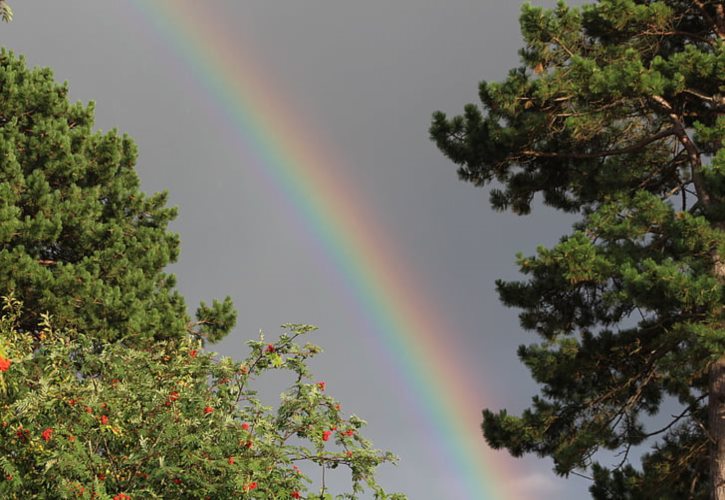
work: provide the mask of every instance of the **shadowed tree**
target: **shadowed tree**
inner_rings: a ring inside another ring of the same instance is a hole
[[[212,341],[218,340],[233,327],[236,314],[229,299],[208,306],[202,303],[193,322],[187,315],[184,300],[175,289],[175,278],[162,270],[178,257],[178,236],[166,230],[177,211],[166,207],[166,193],[147,196],[141,192],[134,167],[138,153],[132,140],[113,131],[104,134],[92,130],[94,105],[69,104],[67,86],[56,84],[49,69],[28,70],[23,60],[4,50],[0,53],[0,291],[5,294],[11,291],[26,305],[19,326],[31,332],[41,313],[49,312],[59,327],[91,332],[104,341],[124,339],[128,344],[183,336],[190,332]]]
[[[725,498],[725,330],[723,321],[725,198],[725,6],[717,0],[602,0],[592,5],[572,9],[560,2],[554,10],[523,6],[520,22],[526,46],[521,50],[522,66],[512,70],[504,82],[480,84],[481,106],[468,105],[460,117],[435,113],[430,132],[441,151],[457,165],[460,178],[481,187],[492,183],[491,204],[496,209],[528,214],[537,195],[546,205],[582,216],[572,232],[551,249],[539,248],[536,256],[517,258],[525,282],[496,282],[503,304],[521,309],[521,325],[540,334],[541,342],[519,348],[518,354],[542,388],[522,416],[484,410],[483,432],[489,444],[518,456],[530,452],[553,458],[558,474],[590,470],[595,480],[591,491],[595,498]],[[593,461],[601,449],[620,452],[621,463],[606,467]],[[630,465],[632,446],[653,444],[639,470]],[[662,414],[663,402],[672,400],[681,407],[674,415]]]

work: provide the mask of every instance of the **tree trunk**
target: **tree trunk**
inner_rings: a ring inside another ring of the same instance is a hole
[[[711,442],[710,451],[710,472],[712,484],[711,495],[711,500],[725,500],[725,353],[710,367],[709,380],[709,403],[708,424]],[[725,284],[725,260],[717,250],[714,253],[714,273],[720,284]],[[721,222],[715,225],[720,231],[725,231],[725,223]]]
[[[725,355],[723,355],[710,367],[709,380],[709,408],[708,423],[711,441],[710,456],[710,469],[712,484],[711,499],[716,500],[725,500]],[[714,10],[715,14],[713,23],[717,34],[721,40],[725,39],[725,6],[716,3]],[[725,263],[719,253],[715,252],[714,267],[715,275],[721,283],[725,283]],[[705,17],[709,17],[702,1],[694,1],[696,6],[706,13]],[[721,230],[725,230],[721,221],[717,226]]]
[[[710,455],[710,472],[712,483],[712,492],[711,499],[716,500],[725,500],[725,356],[721,356],[710,368],[709,381],[709,427],[711,440]]]
[[[709,404],[708,425],[711,439],[710,456],[710,472],[712,484],[711,496],[712,500],[725,500],[725,355],[721,355],[719,359],[711,366],[709,376]],[[720,284],[725,284],[725,262],[719,252],[714,251],[714,273]],[[722,231],[725,231],[725,224],[721,222],[715,226]]]

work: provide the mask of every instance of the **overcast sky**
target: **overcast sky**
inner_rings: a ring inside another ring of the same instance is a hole
[[[439,356],[452,356],[475,385],[484,389],[474,407],[507,408],[516,413],[526,407],[536,388],[515,354],[516,346],[536,339],[519,328],[516,312],[502,307],[494,292],[495,278],[516,278],[515,252],[532,253],[538,244],[551,245],[570,228],[571,219],[544,209],[525,218],[491,211],[486,191],[458,181],[454,168],[429,141],[427,131],[432,111],[460,112],[464,104],[476,101],[478,81],[503,79],[516,62],[521,41],[517,23],[519,4],[511,0],[369,0],[353,2],[326,0],[209,0],[195,3],[234,35],[231,40],[253,56],[266,78],[283,94],[314,138],[341,159],[342,176],[356,188],[368,214],[391,240],[390,245],[407,263],[422,290],[453,330],[445,333],[459,349]],[[368,326],[341,296],[340,281],[320,271],[319,250],[303,227],[278,205],[275,195],[257,185],[240,164],[239,147],[220,128],[218,109],[183,61],[128,0],[14,0],[15,21],[2,29],[3,46],[25,55],[31,66],[52,66],[58,80],[68,80],[73,100],[96,101],[97,128],[116,128],[133,136],[140,149],[138,169],[144,191],[169,190],[171,204],[180,208],[172,229],[181,235],[181,259],[171,268],[191,309],[200,301],[231,295],[240,314],[237,329],[214,349],[236,357],[244,354],[243,341],[262,329],[273,335],[284,322],[308,322],[321,327],[313,340],[326,350],[313,369],[347,410],[370,421],[366,433],[378,447],[391,450],[401,458],[398,467],[383,466],[378,477],[387,490],[407,493],[411,499],[449,499],[457,476],[441,468],[434,437],[415,425],[413,411],[386,377],[395,372],[381,364],[366,339]],[[500,451],[501,469],[511,473],[495,481],[517,481],[520,498],[580,498],[586,495],[587,481],[554,477],[549,461],[528,457],[514,462]],[[471,432],[470,440],[482,440],[481,434]]]

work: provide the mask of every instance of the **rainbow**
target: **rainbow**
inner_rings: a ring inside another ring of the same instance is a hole
[[[365,205],[339,174],[345,170],[332,167],[340,164],[314,136],[310,135],[285,102],[284,95],[266,78],[262,65],[223,32],[223,24],[210,17],[212,10],[190,0],[167,2],[130,0],[142,21],[162,40],[204,91],[218,114],[224,118],[232,140],[243,148],[246,155],[253,154],[261,174],[293,208],[306,230],[315,234],[339,278],[350,291],[363,315],[370,321],[374,344],[387,353],[387,359],[416,406],[412,411],[421,415],[449,476],[459,478],[457,485],[451,485],[451,498],[488,499],[512,498],[512,492],[503,485],[515,483],[509,460],[488,449],[480,435],[480,414],[483,396],[469,379],[448,343],[451,330],[410,273],[387,238],[366,214]]]

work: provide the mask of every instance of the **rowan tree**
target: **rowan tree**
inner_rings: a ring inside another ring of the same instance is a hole
[[[12,292],[25,304],[21,327],[30,331],[37,324],[40,313],[51,313],[57,326],[92,332],[100,340],[122,340],[131,344],[183,336],[191,332],[213,341],[222,337],[234,326],[236,314],[229,299],[198,307],[195,322],[188,317],[184,300],[175,289],[175,277],[162,270],[178,256],[179,239],[166,228],[176,214],[176,209],[166,207],[166,192],[147,196],[140,190],[139,180],[134,169],[137,157],[136,147],[130,138],[115,131],[104,133],[93,131],[94,105],[68,102],[68,87],[55,82],[50,69],[28,69],[23,59],[3,49],[0,53],[0,292]]]
[[[725,6],[718,0],[603,0],[577,9],[559,3],[553,10],[524,5],[520,20],[525,46],[521,51],[521,62],[502,83],[480,83],[480,106],[468,105],[461,117],[435,113],[430,132],[441,151],[458,165],[459,178],[479,186],[493,185],[489,196],[494,209],[526,214],[541,200],[546,205],[581,216],[573,231],[552,248],[539,248],[535,256],[517,258],[525,281],[496,283],[503,304],[521,309],[521,326],[540,335],[541,342],[519,348],[518,354],[542,389],[520,417],[486,409],[482,426],[485,438],[493,448],[506,448],[515,456],[530,452],[553,458],[557,474],[591,471],[594,481],[591,491],[595,498],[725,498],[725,332],[723,312],[725,265]],[[618,452],[617,461],[605,466],[596,462],[600,449]],[[633,467],[633,447],[651,445],[639,468]]]
[[[379,499],[403,499],[403,495],[389,495],[375,482],[374,471],[379,464],[394,461],[393,455],[373,449],[361,433],[365,421],[355,416],[344,416],[339,403],[329,394],[325,383],[311,379],[308,361],[321,351],[317,346],[299,341],[315,329],[305,325],[288,325],[274,343],[261,338],[249,342],[249,354],[241,361],[218,357],[202,348],[199,340],[191,337],[158,341],[146,348],[129,347],[117,342],[98,349],[96,337],[81,332],[55,328],[51,316],[42,316],[37,340],[18,329],[23,307],[14,297],[4,297],[0,329],[0,492],[2,498],[108,498],[121,499],[162,498],[242,498],[257,499],[332,498],[330,487],[313,488],[311,474],[329,468],[349,468],[352,490],[339,498],[355,498],[367,491]],[[274,407],[263,404],[257,393],[260,378],[270,371],[288,372],[292,382]]]

